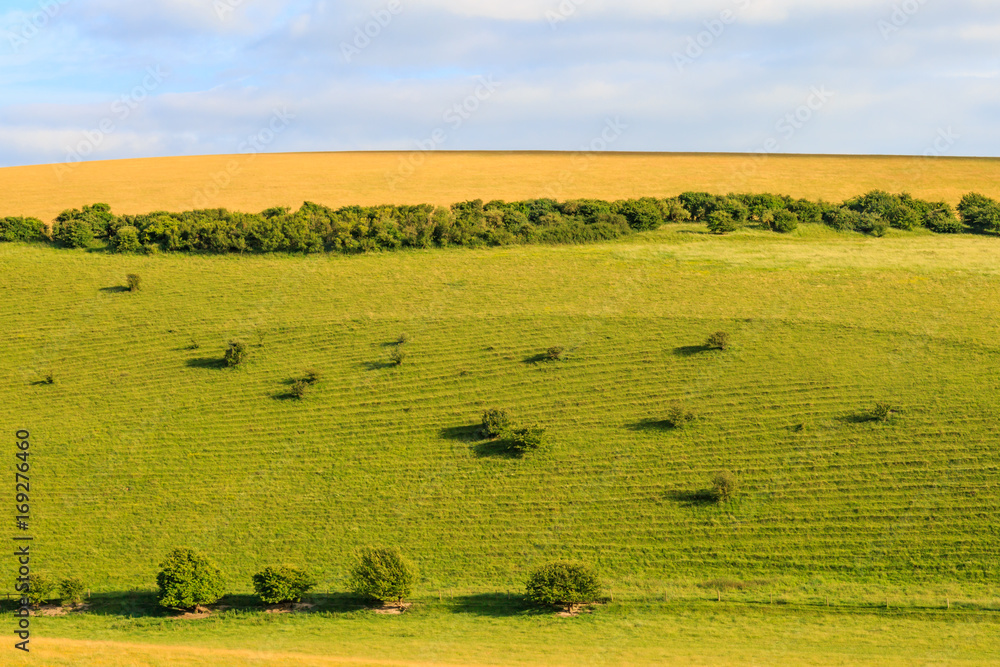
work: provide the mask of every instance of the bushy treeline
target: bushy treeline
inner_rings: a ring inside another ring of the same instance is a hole
[[[429,205],[350,206],[334,209],[307,201],[297,212],[281,206],[253,214],[213,209],[114,216],[107,204],[95,204],[62,212],[48,229],[36,218],[0,218],[0,240],[48,240],[67,247],[88,247],[101,240],[116,252],[188,251],[214,253],[319,252],[357,253],[384,250],[454,246],[477,247],[538,243],[580,243],[607,240],[681,221],[705,222],[711,231],[724,234],[751,225],[785,233],[794,231],[800,223],[825,224],[836,229],[882,236],[891,228],[907,230],[924,227],[938,233],[1000,232],[1000,202],[973,192],[964,197],[956,210],[946,203],[921,200],[908,195],[875,190],[838,204],[770,194],[714,194],[688,191],[674,198],[646,198],[612,201],[583,199],[560,202],[547,198],[513,202],[476,200],[458,203],[448,208]]]

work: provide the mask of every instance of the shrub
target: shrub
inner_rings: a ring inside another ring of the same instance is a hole
[[[720,234],[737,231],[739,229],[739,225],[731,214],[721,210],[717,210],[708,215],[707,220],[708,229],[713,233]]]
[[[891,404],[883,402],[877,402],[873,408],[871,413],[873,418],[879,421],[885,422],[889,420],[896,409]]]
[[[939,208],[930,211],[925,219],[925,226],[935,233],[950,234],[962,233],[965,229],[964,223],[959,220],[949,205],[945,204]]]
[[[225,364],[230,368],[237,367],[244,363],[247,359],[249,355],[249,351],[247,345],[240,341],[231,341],[224,355]]]
[[[513,421],[506,409],[493,408],[484,412],[482,416],[482,427],[483,432],[487,437],[494,438],[498,437],[513,426]]]
[[[723,471],[716,474],[712,483],[712,492],[714,497],[717,502],[725,502],[731,500],[738,493],[738,483],[734,474],[728,471]]]
[[[58,224],[55,233],[55,240],[64,246],[70,248],[88,248],[92,246],[94,242],[94,236],[93,229],[90,223],[85,220],[70,220]]]
[[[779,210],[771,212],[766,216],[768,219],[768,225],[771,230],[781,233],[789,233],[797,229],[799,223],[799,219],[797,215],[787,210]]]
[[[59,587],[61,603],[65,607],[82,603],[84,598],[85,586],[81,579],[75,578],[66,578],[60,581]]]
[[[141,251],[143,247],[140,241],[138,229],[132,226],[125,226],[118,229],[111,239],[111,246],[114,251],[120,253],[133,253]]]
[[[357,561],[350,575],[350,588],[356,594],[384,602],[392,600],[400,601],[410,594],[416,577],[416,569],[401,554],[397,548],[375,548],[369,547],[360,551]]]
[[[976,193],[969,193],[963,197],[958,207],[958,211],[964,222],[978,232],[993,231],[1000,231],[1000,203],[986,196]]]
[[[730,338],[728,333],[724,331],[718,331],[711,334],[706,341],[705,347],[712,349],[726,350],[730,344]]]
[[[403,333],[398,336],[396,343],[398,345],[404,345],[410,341],[408,334]]]
[[[547,349],[545,356],[546,360],[553,361],[557,361],[562,359],[564,354],[564,348],[556,346]]]
[[[317,383],[321,378],[321,374],[318,370],[311,368],[304,370],[303,380],[311,385]]]
[[[45,384],[52,385],[56,383],[55,375],[53,371],[47,371],[43,376],[43,381]]]
[[[158,599],[160,605],[166,608],[181,609],[189,609],[202,605],[214,603],[225,593],[225,587],[221,571],[205,556],[190,549],[178,548],[171,552],[161,564],[161,570],[156,577],[159,590]]]
[[[397,366],[402,365],[406,358],[407,354],[405,349],[402,345],[398,345],[390,354],[390,359],[391,363]]]
[[[545,429],[538,426],[529,426],[525,427],[511,427],[502,433],[502,438],[505,448],[512,453],[522,456],[527,452],[541,448],[545,443]]]
[[[301,399],[305,396],[306,392],[310,385],[305,379],[297,379],[292,383],[290,391],[291,395],[296,398]]]
[[[49,598],[52,592],[56,587],[56,582],[42,574],[30,574],[28,577],[27,588],[25,596],[31,606],[36,607],[46,602]]]
[[[673,401],[668,407],[665,413],[663,421],[666,425],[672,428],[681,428],[695,419],[695,414],[687,408],[684,404],[679,401]]]
[[[291,567],[284,566],[279,568],[268,567],[253,576],[253,586],[256,593],[263,602],[269,604],[278,604],[288,602],[299,602],[303,596],[316,586],[317,582],[305,571]]]
[[[46,232],[44,223],[36,218],[12,217],[0,218],[0,241],[38,241],[46,239]]]
[[[127,274],[126,279],[127,287],[130,292],[135,292],[140,290],[141,286],[141,277],[136,274]]]
[[[540,566],[530,574],[526,586],[526,594],[530,601],[539,605],[567,607],[572,608],[579,605],[596,601],[601,596],[601,589],[598,577],[589,567],[571,562],[559,561]]]

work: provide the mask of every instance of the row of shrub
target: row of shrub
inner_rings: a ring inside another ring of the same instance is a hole
[[[227,588],[223,573],[209,557],[192,549],[178,548],[170,552],[161,564],[157,579],[159,605],[168,609],[189,610],[215,603],[226,594]],[[384,604],[390,602],[400,603],[411,594],[418,570],[395,548],[379,548],[367,547],[359,551],[349,574],[349,589],[360,597]],[[535,569],[528,578],[526,589],[527,597],[534,603],[547,605],[570,606],[596,601],[601,593],[597,575],[587,566],[558,560]],[[251,578],[256,596],[265,604],[297,603],[318,585],[316,579],[307,571],[289,566],[265,567]],[[58,583],[43,575],[35,574],[29,576],[25,597],[30,605],[37,606],[47,601],[54,590],[59,589],[61,603],[65,605],[78,604],[83,601],[84,586],[79,579],[65,579]]]
[[[836,229],[882,236],[891,228],[908,230],[923,227],[939,233],[1000,232],[1000,202],[975,192],[964,196],[956,211],[947,202],[932,202],[876,190],[838,204],[770,194],[740,194],[718,195],[702,192],[686,192],[674,198],[646,198],[612,201],[585,199],[558,202],[549,198],[513,202],[476,200],[454,204],[450,208],[421,205],[352,206],[335,209],[306,201],[297,212],[281,206],[253,214],[214,209],[115,216],[108,205],[100,203],[62,212],[48,229],[38,218],[0,217],[0,239],[8,241],[51,241],[67,247],[88,247],[103,241],[116,252],[189,251],[213,253],[270,252],[355,252],[452,246],[478,247],[536,243],[578,243],[608,240],[678,222],[704,222],[712,232],[725,233],[753,225],[785,233],[795,230],[800,223],[825,224]]]

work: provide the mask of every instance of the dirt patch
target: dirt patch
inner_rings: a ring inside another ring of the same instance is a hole
[[[413,603],[407,603],[388,603],[379,608],[374,609],[375,613],[387,615],[398,615],[403,613],[410,609]]]
[[[179,619],[199,619],[208,618],[213,613],[212,609],[198,605],[192,610],[183,613],[175,617]]]

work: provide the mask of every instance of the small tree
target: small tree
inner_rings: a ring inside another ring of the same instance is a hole
[[[271,604],[278,604],[288,602],[299,602],[303,596],[316,586],[316,581],[305,571],[291,567],[284,566],[282,567],[268,567],[253,576],[253,584],[255,592],[264,603]]]
[[[401,554],[397,548],[380,548],[366,547],[359,552],[358,560],[351,572],[350,587],[357,594],[383,602],[394,600],[399,601],[410,594],[416,577],[416,569]]]
[[[739,224],[730,213],[720,210],[716,210],[708,215],[707,224],[710,231],[716,234],[723,234],[729,232],[733,232],[739,230]]]
[[[409,342],[410,339],[408,334],[403,333],[398,336],[396,343],[398,345],[403,345]]]
[[[528,452],[541,448],[545,443],[545,429],[538,426],[529,426],[525,427],[511,427],[502,434],[503,443],[507,450],[517,455],[522,456]]]
[[[390,354],[390,360],[394,365],[398,366],[402,365],[405,360],[407,355],[405,349],[402,345],[398,345]]]
[[[558,561],[538,567],[530,574],[526,587],[527,597],[534,603],[540,605],[566,607],[571,609],[578,605],[596,601],[601,595],[599,578],[589,567],[580,564],[562,561]]]
[[[206,556],[186,548],[178,548],[171,552],[161,564],[161,570],[156,577],[159,590],[158,600],[162,607],[177,609],[191,609],[197,606],[213,603],[225,594],[225,585],[221,571]]]
[[[292,396],[298,399],[303,399],[310,385],[305,379],[295,379],[291,386],[290,392]]]
[[[43,574],[30,574],[28,577],[28,586],[25,594],[31,606],[36,607],[46,602],[56,587],[56,582]]]
[[[309,368],[304,371],[302,379],[307,383],[311,385],[315,384],[322,378],[321,372],[315,369]]]
[[[557,346],[552,347],[548,348],[545,354],[545,358],[550,361],[557,361],[562,359],[564,354],[564,348]]]
[[[136,253],[143,249],[139,236],[139,232],[137,228],[133,226],[123,226],[117,230],[111,240],[111,245],[113,250],[118,253]]]
[[[713,480],[713,494],[717,502],[725,502],[732,499],[738,493],[738,483],[734,474],[728,471],[723,471],[716,474]]]
[[[781,233],[789,233],[796,230],[799,223],[799,219],[798,215],[785,209],[781,209],[772,212],[767,223],[771,230]]]
[[[723,331],[717,331],[710,335],[706,341],[705,347],[712,349],[726,350],[730,344],[730,337],[728,333]]]
[[[891,404],[883,402],[877,402],[872,411],[872,417],[878,421],[885,422],[889,420],[896,409]]]
[[[513,426],[513,420],[506,409],[493,408],[483,413],[482,418],[482,429],[484,434],[490,438],[495,438],[500,436]]]
[[[249,355],[249,351],[245,343],[238,341],[232,341],[229,344],[224,357],[226,365],[231,368],[239,366],[245,362]]]
[[[691,411],[680,401],[673,401],[668,407],[665,413],[663,421],[668,427],[679,429],[695,419],[695,414]]]
[[[55,373],[52,371],[47,371],[43,376],[43,381],[45,384],[52,385],[56,383]]]
[[[70,606],[82,603],[84,598],[85,586],[82,580],[70,577],[62,580],[59,585],[61,604],[64,606]]]
[[[141,277],[137,274],[127,274],[126,279],[127,287],[130,292],[136,292],[140,290],[141,286]]]

